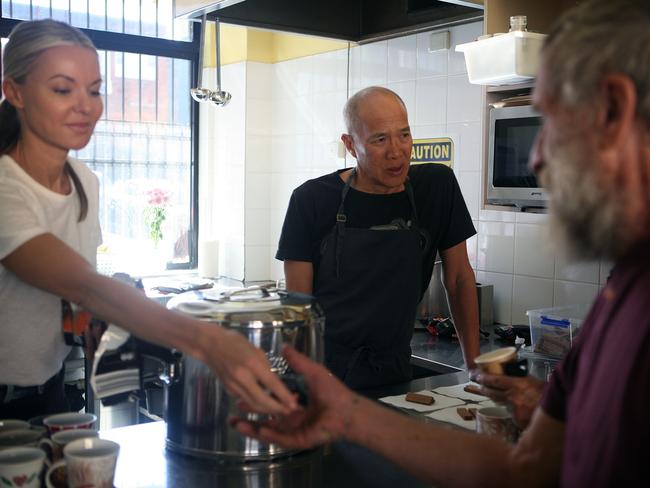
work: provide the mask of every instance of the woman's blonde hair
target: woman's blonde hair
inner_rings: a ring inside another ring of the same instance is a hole
[[[96,51],[94,44],[85,34],[78,29],[62,22],[49,19],[20,22],[11,32],[3,53],[3,79],[11,79],[18,84],[22,84],[33,68],[38,56],[48,49],[63,46],[76,46],[85,47]],[[21,131],[19,118],[16,109],[4,98],[0,103],[0,155],[5,154],[15,146],[20,138]],[[80,221],[86,217],[88,206],[87,196],[79,179],[69,163],[66,163],[66,170],[72,180],[80,199]]]

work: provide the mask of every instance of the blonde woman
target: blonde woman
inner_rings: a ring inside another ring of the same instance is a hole
[[[26,418],[68,409],[63,390],[62,362],[70,350],[64,343],[61,326],[61,298],[76,304],[96,316],[111,322],[148,341],[182,350],[210,365],[230,392],[267,413],[286,413],[296,408],[295,400],[270,368],[265,356],[241,336],[214,325],[176,314],[146,298],[133,288],[97,273],[95,269],[96,250],[101,241],[98,213],[98,180],[84,163],[68,156],[69,151],[83,148],[88,142],[103,109],[100,87],[102,83],[96,50],[91,41],[78,29],[52,19],[19,23],[11,33],[3,55],[3,99],[0,105],[0,337],[0,418]]]

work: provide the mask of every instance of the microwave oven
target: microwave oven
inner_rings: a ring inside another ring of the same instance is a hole
[[[522,210],[533,207],[546,207],[548,197],[545,191],[539,185],[535,176],[529,169],[528,165],[529,155],[542,122],[541,115],[529,105],[492,108],[490,109],[489,126],[487,203],[501,205],[515,206]]]

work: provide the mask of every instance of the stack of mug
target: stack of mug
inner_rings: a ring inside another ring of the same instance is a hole
[[[44,417],[41,425],[20,420],[0,420],[0,487],[40,488],[43,484],[48,488],[93,486],[101,488],[112,488],[119,448],[117,443],[99,438],[95,425],[97,418],[94,414],[69,412]]]

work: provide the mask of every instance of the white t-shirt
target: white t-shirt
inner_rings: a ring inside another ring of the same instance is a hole
[[[47,233],[53,234],[79,253],[96,267],[96,250],[101,241],[98,213],[99,181],[87,166],[80,161],[67,158],[82,184],[88,199],[88,212],[85,219],[79,223],[80,202],[74,184],[70,182],[73,189],[69,195],[61,195],[46,188],[35,181],[8,155],[0,157],[0,260],[34,237]],[[62,330],[60,298],[25,283],[0,264],[0,384],[11,384],[24,386],[41,384],[58,372],[71,348],[64,343]]]

